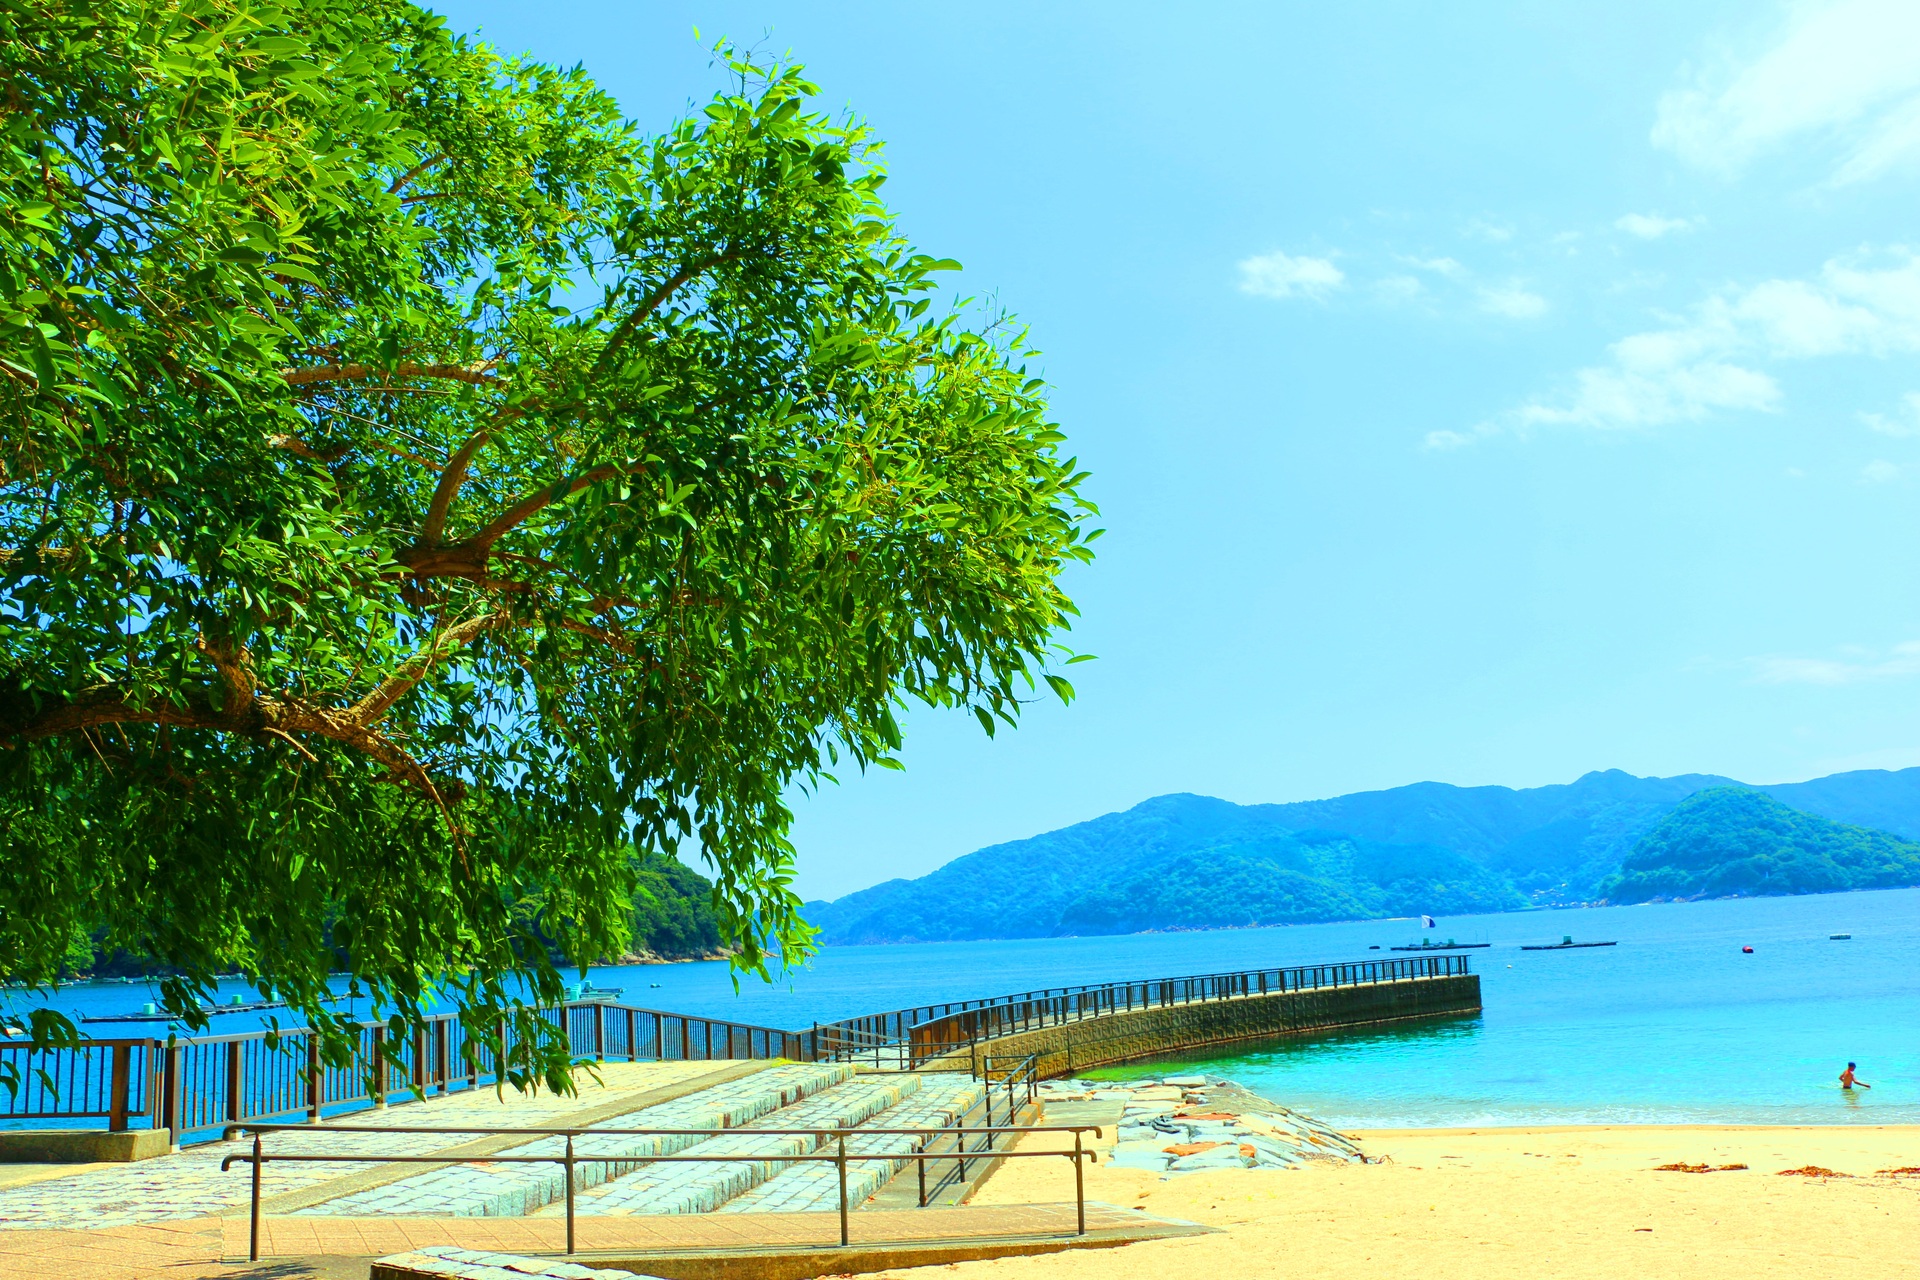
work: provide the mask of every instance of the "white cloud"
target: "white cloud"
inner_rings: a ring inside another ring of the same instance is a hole
[[[1870,430],[1880,434],[1900,438],[1920,436],[1920,393],[1910,393],[1904,397],[1905,422],[1874,413],[1864,413],[1859,416]]]
[[[1497,243],[1504,243],[1513,237],[1514,231],[1512,227],[1483,218],[1475,218],[1467,224],[1464,230],[1465,234],[1485,239]]]
[[[1899,478],[1903,470],[1897,465],[1884,459],[1871,461],[1862,468],[1860,479],[1866,483],[1886,483]]]
[[[1458,278],[1466,273],[1466,268],[1456,260],[1450,257],[1442,257],[1431,259],[1423,259],[1415,257],[1403,256],[1399,260],[1418,269],[1432,272],[1448,278]]]
[[[1282,299],[1301,296],[1318,299],[1345,284],[1345,274],[1328,258],[1289,255],[1278,251],[1244,259],[1238,264],[1241,292]]]
[[[1692,230],[1696,224],[1691,218],[1669,218],[1654,214],[1627,214],[1616,220],[1615,227],[1637,237],[1645,239],[1656,239],[1671,233]]]
[[[1609,363],[1577,371],[1570,393],[1556,399],[1528,401],[1506,417],[1517,430],[1537,425],[1574,425],[1598,428],[1645,427],[1699,419],[1720,411],[1774,412],[1781,406],[1781,390],[1772,376],[1754,365],[1767,360],[1920,351],[1920,255],[1897,248],[1879,258],[1831,259],[1812,280],[1778,279],[1713,295],[1672,326],[1627,336],[1611,346]]]
[[[1854,649],[1847,652],[1847,656],[1835,659],[1777,656],[1762,657],[1748,660],[1756,679],[1763,683],[1834,685],[1920,674],[1920,641],[1908,641],[1881,652]]]
[[[1408,275],[1396,275],[1379,279],[1373,288],[1384,297],[1392,301],[1409,302],[1421,296],[1425,291],[1423,284],[1418,278]]]
[[[1909,0],[1840,0],[1834,3],[1797,5],[1768,49],[1745,62],[1724,61],[1662,97],[1651,141],[1701,167],[1731,175],[1760,155],[1800,135],[1819,134],[1838,152],[1832,181],[1841,184],[1869,179],[1920,157],[1920,6]]]
[[[1483,288],[1480,292],[1480,304],[1483,311],[1515,319],[1532,319],[1544,314],[1548,308],[1546,299],[1517,285],[1508,285],[1503,287]]]

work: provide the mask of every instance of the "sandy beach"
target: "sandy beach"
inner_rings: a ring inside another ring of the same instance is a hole
[[[1296,1170],[1219,1170],[1162,1179],[1148,1172],[1097,1166],[1087,1172],[1087,1197],[1217,1227],[1219,1234],[1105,1250],[929,1268],[960,1276],[1077,1277],[1152,1280],[1182,1277],[1297,1276],[1331,1280],[1450,1276],[1487,1280],[1808,1277],[1911,1277],[1920,1273],[1920,1175],[1886,1176],[1878,1171],[1920,1165],[1920,1126],[1867,1127],[1571,1126],[1365,1131],[1353,1134],[1376,1164],[1329,1164]],[[978,1204],[1058,1201],[1072,1194],[1066,1162],[1008,1161],[982,1189]],[[1748,1169],[1690,1173],[1657,1169],[1670,1164],[1747,1165]],[[1779,1170],[1820,1167],[1847,1177],[1782,1176]]]

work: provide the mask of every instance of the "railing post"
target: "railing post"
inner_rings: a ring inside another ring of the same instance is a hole
[[[605,1005],[596,1002],[593,1006],[593,1044],[595,1061],[600,1062],[604,1060],[604,1017]]]
[[[230,1122],[237,1122],[243,1119],[243,1080],[242,1041],[236,1039],[228,1042],[226,1068],[226,1119]]]
[[[178,1150],[185,1127],[184,1047],[176,1042],[166,1046],[164,1077],[164,1106],[170,1146]]]
[[[450,1025],[444,1018],[433,1023],[434,1053],[434,1072],[442,1096],[450,1092]]]
[[[111,1070],[109,1131],[122,1132],[128,1128],[129,1099],[131,1056],[131,1045],[119,1042],[111,1048]]]
[[[565,1203],[566,1213],[566,1254],[571,1255],[576,1252],[575,1225],[575,1158],[574,1135],[570,1133],[566,1134],[565,1152],[565,1165],[566,1187]]]
[[[384,1109],[387,1105],[386,1097],[388,1081],[385,1048],[385,1027],[376,1026],[371,1029],[372,1049],[370,1067],[370,1073],[373,1092],[373,1106],[377,1109]]]
[[[1086,1234],[1085,1214],[1084,1179],[1082,1140],[1083,1136],[1082,1131],[1075,1129],[1075,1149],[1073,1158],[1076,1182],[1077,1234],[1082,1235]]]
[[[849,1211],[847,1187],[847,1167],[846,1136],[845,1129],[836,1132],[837,1146],[836,1163],[838,1179],[839,1201],[840,1243],[844,1249],[849,1243]]]
[[[321,1065],[319,1039],[318,1034],[310,1029],[307,1036],[307,1059],[305,1072],[307,1091],[307,1109],[310,1122],[318,1123],[322,1116],[324,1081]]]
[[[630,1062],[638,1061],[639,1057],[636,1035],[636,1011],[630,1007],[625,1010],[626,1032],[626,1041],[628,1049],[628,1057]]]
[[[249,1262],[258,1261],[260,1246],[262,1168],[263,1164],[262,1136],[256,1133],[252,1145],[250,1212],[250,1234]]]

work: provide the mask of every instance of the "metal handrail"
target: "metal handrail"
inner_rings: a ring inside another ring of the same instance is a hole
[[[575,1168],[580,1164],[679,1162],[731,1163],[831,1161],[837,1165],[840,1244],[844,1249],[850,1243],[846,1142],[849,1135],[926,1135],[938,1129],[867,1129],[829,1128],[697,1130],[672,1129],[530,1128],[293,1125],[239,1125],[253,1136],[250,1153],[232,1153],[222,1159],[222,1173],[238,1163],[251,1165],[249,1213],[249,1261],[258,1261],[262,1211],[262,1169],[270,1162],[430,1164],[558,1163],[565,1167],[566,1254],[576,1253]],[[555,1156],[478,1155],[463,1157],[443,1154],[410,1156],[309,1153],[271,1153],[264,1150],[264,1137],[275,1132],[454,1133],[477,1135],[564,1136],[565,1153]],[[836,1142],[835,1153],[694,1155],[612,1156],[579,1155],[573,1141],[581,1136],[717,1136],[724,1134],[760,1136],[807,1136]],[[1101,1126],[1002,1126],[995,1133],[1073,1133],[1074,1151],[1004,1151],[1000,1157],[1066,1157],[1073,1161],[1076,1188],[1077,1234],[1085,1235],[1084,1161],[1097,1161],[1097,1154],[1084,1148],[1085,1133],[1103,1137]],[[858,1153],[853,1159],[919,1161],[950,1158],[944,1153],[928,1153],[923,1147],[899,1153]]]
[[[941,1134],[953,1134],[954,1169],[949,1173],[941,1175],[930,1190],[927,1184],[925,1160],[917,1164],[919,1207],[926,1207],[931,1196],[938,1196],[947,1186],[966,1183],[971,1158],[967,1144],[968,1135],[980,1139],[972,1152],[994,1152],[998,1135],[1006,1129],[993,1123],[994,1089],[1003,1080],[1006,1086],[1007,1125],[1013,1127],[1023,1106],[1032,1103],[1037,1092],[1038,1072],[1037,1054],[1015,1057],[1013,1068],[999,1068],[1001,1074],[996,1081],[993,1056],[989,1056],[976,1064],[972,1074],[986,1083],[982,1098],[941,1128]],[[986,1113],[984,1126],[970,1123],[974,1113],[983,1107]],[[1025,1083],[1025,1105],[1018,1100],[1018,1092]],[[923,1150],[931,1150],[937,1136],[923,1144]]]

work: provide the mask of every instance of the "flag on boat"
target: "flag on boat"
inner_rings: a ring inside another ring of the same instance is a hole
[[[1436,922],[1433,916],[1423,914],[1422,919],[1423,927],[1430,928],[1436,927]]]

